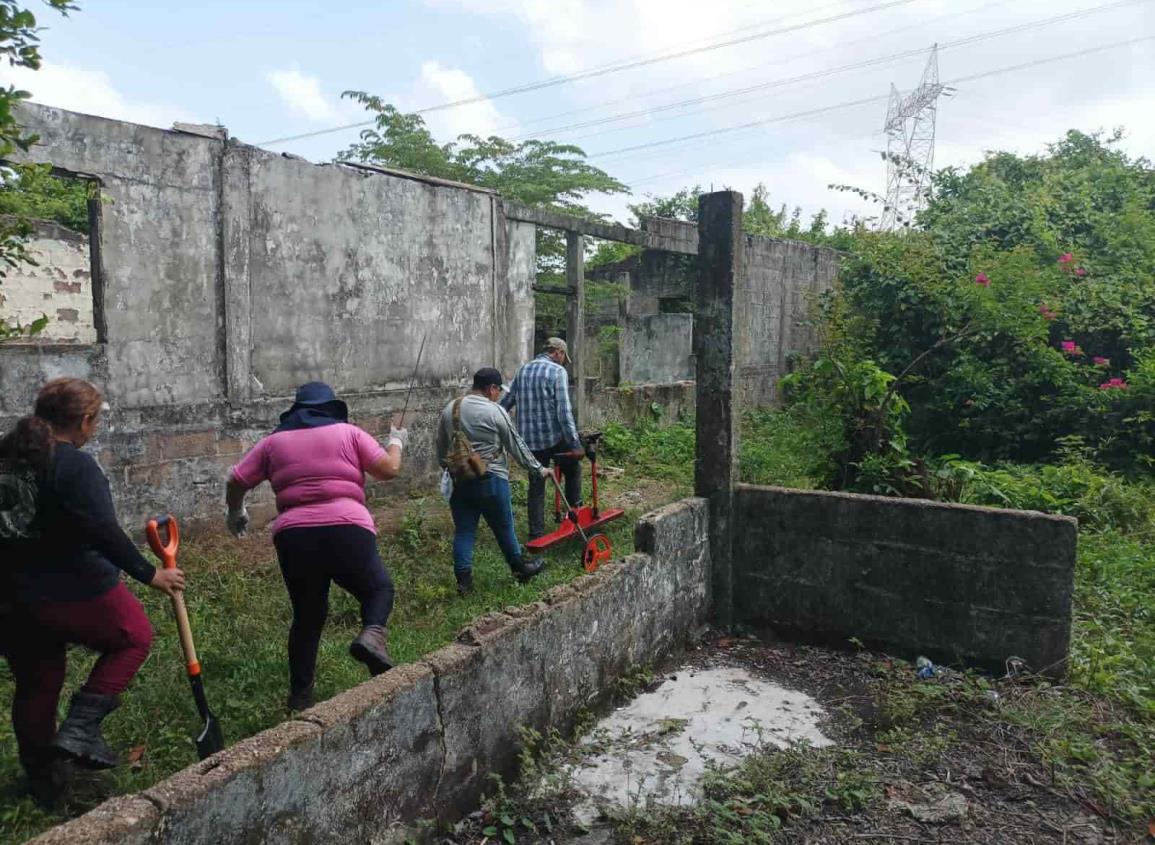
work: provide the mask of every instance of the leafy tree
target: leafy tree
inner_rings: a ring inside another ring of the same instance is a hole
[[[87,233],[89,228],[88,201],[93,191],[93,184],[77,179],[61,178],[53,175],[49,165],[19,165],[8,178],[0,182],[0,215],[18,218],[23,220],[34,219],[53,221],[75,231]]]
[[[39,69],[41,62],[39,51],[39,30],[34,13],[23,7],[15,0],[0,0],[0,61],[6,59],[11,66]],[[18,150],[26,151],[37,141],[36,136],[24,133],[14,114],[15,105],[31,96],[28,92],[10,86],[0,88],[0,161],[6,161]],[[28,260],[25,247],[28,231],[27,222],[17,217],[0,221],[0,282],[9,270]],[[42,329],[45,321],[39,321],[31,327],[13,326],[0,317],[0,340]],[[63,14],[76,8],[69,0],[45,0],[46,6]]]
[[[1150,408],[1155,372],[1155,178],[1146,159],[1130,159],[1115,147],[1119,135],[1099,136],[1072,132],[1041,155],[1023,157],[998,152],[964,173],[950,167],[934,174],[927,206],[904,232],[853,232],[850,260],[841,273],[841,291],[830,311],[831,346],[825,351],[845,370],[867,361],[893,377],[888,391],[910,411],[890,429],[904,428],[912,454],[927,457],[949,451],[974,460],[1044,461],[1077,441],[1089,446],[1098,460],[1120,469],[1137,470],[1150,463],[1155,427]],[[885,457],[884,438],[844,452],[849,463],[876,471]],[[798,378],[793,390],[806,400],[829,386],[828,365]],[[877,426],[861,408],[844,421],[847,432]],[[910,467],[906,458],[889,462],[898,477]],[[842,472],[852,487],[857,482],[855,472]]]
[[[628,187],[585,160],[585,151],[574,145],[531,139],[515,143],[496,136],[484,138],[469,133],[445,144],[438,144],[419,115],[403,113],[378,97],[365,92],[348,91],[342,96],[357,101],[375,116],[375,126],[362,132],[359,141],[342,153],[340,158],[393,167],[424,175],[459,181],[497,190],[506,199],[580,217],[601,218],[583,203],[590,193],[623,193]],[[562,233],[539,228],[537,238],[538,276],[546,284],[564,283],[565,243]],[[550,333],[560,333],[564,322],[564,302],[560,296],[538,296],[539,319]]]

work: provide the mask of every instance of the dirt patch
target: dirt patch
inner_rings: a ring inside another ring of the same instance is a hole
[[[836,744],[820,749],[801,744],[778,750],[769,744],[747,755],[737,769],[704,780],[704,799],[694,808],[641,804],[584,826],[575,824],[571,811],[579,797],[561,775],[578,745],[561,752],[552,747],[532,768],[533,780],[507,789],[461,826],[449,842],[473,845],[497,841],[572,843],[667,843],[768,842],[829,844],[851,842],[1066,843],[1070,845],[1142,841],[1142,833],[1113,822],[1088,794],[1060,783],[1036,753],[1038,739],[1016,717],[1039,698],[1067,693],[1023,678],[989,678],[938,668],[933,676],[920,679],[915,666],[879,654],[844,652],[741,638],[719,636],[641,685],[652,689],[664,678],[680,673],[734,667],[812,696],[827,712],[818,727]]]

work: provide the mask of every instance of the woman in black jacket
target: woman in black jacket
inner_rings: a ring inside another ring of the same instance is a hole
[[[149,653],[153,633],[142,605],[123,583],[120,572],[169,595],[184,588],[184,575],[179,569],[155,570],[117,523],[108,482],[96,461],[81,449],[97,428],[103,403],[99,390],[82,379],[64,378],[48,382],[38,395],[33,416],[20,419],[14,430],[0,441],[0,461],[10,480],[21,474],[34,481],[35,501],[34,516],[21,522],[18,508],[7,512],[8,519],[0,523],[11,602],[4,647],[15,682],[12,719],[20,755],[35,797],[51,803],[57,786],[55,761],[63,755],[88,768],[112,768],[119,760],[102,736],[101,725]],[[101,654],[82,688],[73,695],[67,718],[56,730],[56,713],[66,669],[66,649],[70,643],[84,646]]]

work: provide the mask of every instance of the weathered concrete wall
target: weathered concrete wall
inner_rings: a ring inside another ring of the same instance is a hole
[[[0,346],[0,429],[30,409],[31,398],[45,379],[62,374],[90,377],[103,388],[113,409],[93,448],[108,471],[123,520],[131,525],[160,505],[190,518],[218,513],[223,473],[241,451],[271,429],[299,382],[320,378],[331,382],[374,432],[387,431],[389,415],[400,411],[422,336],[428,337],[407,424],[417,430],[404,475],[424,482],[433,475],[429,434],[433,415],[475,368],[495,364],[508,374],[529,355],[533,328],[534,226],[506,221],[496,196],[487,191],[346,166],[319,166],[240,144],[215,130],[166,131],[27,104],[21,107],[21,122],[42,138],[28,158],[97,180],[104,202],[93,233],[98,255],[95,320],[104,342],[67,347],[32,344]]]
[[[611,421],[631,427],[643,423],[665,427],[674,422],[692,420],[695,408],[695,383],[690,380],[672,383],[631,385],[623,387],[595,388],[589,390],[587,396],[588,427],[601,428]]]
[[[668,313],[626,319],[621,335],[620,384],[655,384],[692,380],[694,375],[694,363],[692,351],[693,315],[688,313]]]
[[[742,485],[737,491],[734,543],[734,621],[812,637],[858,638],[868,644],[892,649],[913,659],[917,655],[1002,670],[1008,656],[1021,657],[1034,671],[1064,672],[1069,643],[1077,523],[1068,517],[902,499]]]
[[[492,789],[491,774],[512,775],[520,746],[519,729],[569,729],[580,710],[603,697],[614,681],[632,667],[649,664],[678,649],[707,620],[709,565],[705,502],[687,499],[644,517],[637,526],[637,553],[548,593],[543,602],[486,616],[461,633],[456,643],[359,686],[181,772],[138,795],[118,798],[32,841],[38,845],[113,843],[200,843],[208,841],[251,843],[401,841],[403,828],[422,818],[452,819],[476,806],[483,792]]]
[[[746,235],[742,289],[735,294],[741,304],[736,315],[738,322],[735,328],[736,353],[735,395],[741,407],[767,406],[777,403],[777,385],[780,378],[789,372],[789,361],[796,356],[810,356],[817,350],[818,340],[813,323],[815,301],[818,295],[832,288],[838,273],[838,252],[800,242]]]
[[[43,317],[48,317],[48,324],[36,337],[39,342],[74,343],[95,343],[97,339],[93,310],[93,299],[88,236],[48,221],[31,221],[32,232],[26,244],[27,254],[35,264],[23,264],[9,269],[0,284],[0,317],[26,326]]]
[[[813,355],[819,343],[813,318],[817,296],[833,287],[839,270],[839,252],[801,242],[746,235],[743,244],[743,273],[741,288],[734,293],[740,305],[735,333],[737,346],[735,390],[741,408],[777,404],[777,385],[780,377],[790,371],[793,360]],[[678,331],[651,331],[645,322],[660,314],[663,319],[680,316],[672,311],[689,311],[698,272],[697,257],[647,250],[632,258],[591,271],[591,277],[628,284],[630,291],[622,311],[621,382],[657,382],[694,378],[691,342]],[[643,228],[682,238],[697,234],[692,224],[653,218],[643,221]],[[689,360],[689,370],[679,363],[677,376],[664,377],[671,360]],[[644,355],[628,355],[626,342],[645,347]],[[665,361],[659,368],[651,368],[646,356],[653,360],[655,349]],[[653,327],[670,328],[661,322]],[[601,387],[611,385],[602,378]],[[634,366],[646,371],[633,372]]]

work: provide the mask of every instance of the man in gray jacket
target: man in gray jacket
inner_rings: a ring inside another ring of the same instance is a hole
[[[439,465],[446,467],[454,432],[454,406],[460,401],[460,425],[473,450],[487,465],[487,471],[482,477],[470,480],[455,480],[450,505],[455,528],[453,551],[454,570],[459,593],[464,594],[472,591],[472,557],[478,523],[482,516],[488,523],[515,577],[523,584],[541,572],[543,565],[542,559],[525,560],[516,536],[510,493],[508,455],[530,472],[544,478],[550,471],[537,460],[521,438],[508,414],[497,402],[502,392],[502,375],[496,368],[482,368],[475,373],[471,392],[461,399],[450,402],[441,412],[436,445]]]

